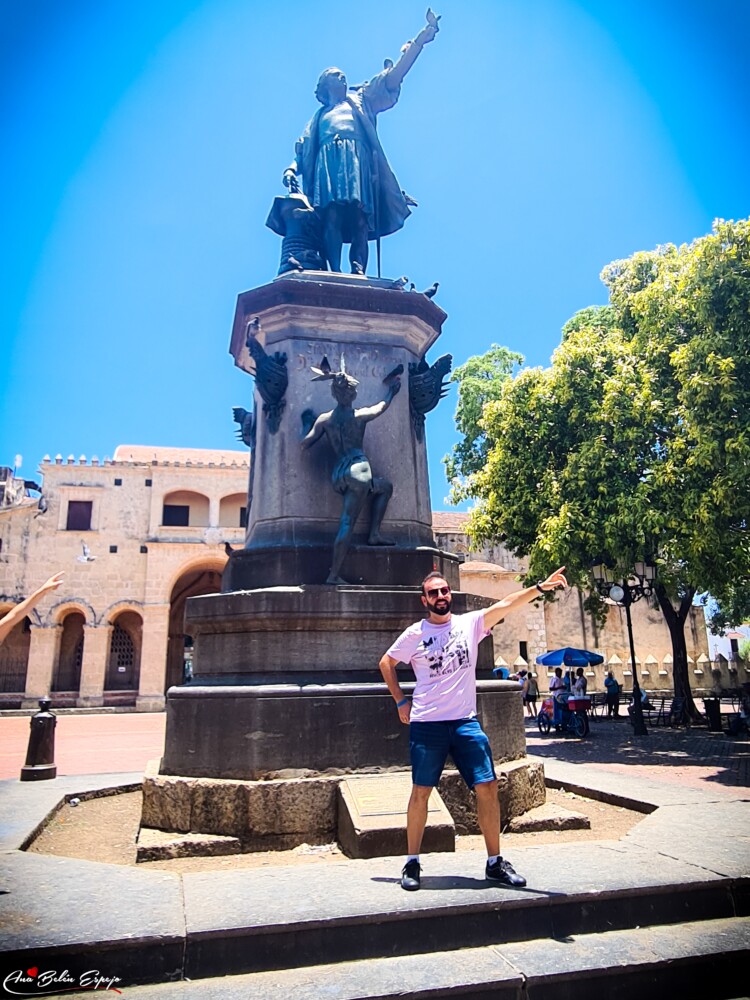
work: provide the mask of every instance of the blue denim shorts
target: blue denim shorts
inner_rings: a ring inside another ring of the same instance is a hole
[[[413,784],[428,787],[437,786],[447,758],[451,757],[468,787],[497,780],[488,739],[476,717],[461,720],[410,723],[410,748]]]

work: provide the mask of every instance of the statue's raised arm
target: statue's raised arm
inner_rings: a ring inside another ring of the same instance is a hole
[[[405,76],[416,60],[425,44],[433,41],[439,29],[438,22],[441,18],[435,15],[429,7],[426,14],[427,22],[414,39],[403,46],[400,58],[396,64],[391,67],[388,74],[389,86],[394,89],[400,86]]]
[[[325,70],[319,78],[315,95],[322,106],[311,119],[295,148],[295,159],[284,172],[283,181],[293,194],[298,192],[300,183],[322,226],[322,252],[330,271],[341,271],[342,244],[351,244],[349,257],[352,273],[365,274],[368,260],[368,242],[398,231],[410,213],[409,205],[416,203],[405,195],[391,169],[379,140],[376,128],[376,116],[397,104],[401,84],[424,46],[434,39],[438,31],[438,18],[429,8],[426,17],[427,22],[414,39],[405,45],[397,62],[386,60],[382,71],[364,84],[350,88],[343,72],[335,66]]]

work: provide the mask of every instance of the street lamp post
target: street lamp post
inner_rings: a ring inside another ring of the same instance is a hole
[[[593,567],[593,573],[598,589],[602,596],[625,608],[633,681],[633,704],[631,719],[635,735],[649,735],[644,721],[640,687],[637,672],[630,606],[645,596],[652,596],[656,567],[645,562],[636,562],[631,576],[621,582],[615,580],[610,569],[602,560]]]

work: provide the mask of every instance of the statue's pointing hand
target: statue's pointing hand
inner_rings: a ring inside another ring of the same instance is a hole
[[[401,388],[401,382],[400,378],[396,377],[388,386],[387,398],[391,400],[397,395]]]

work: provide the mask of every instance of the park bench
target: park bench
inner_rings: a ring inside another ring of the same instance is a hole
[[[682,700],[664,696],[659,697],[649,697],[649,705],[643,707],[643,714],[644,722],[657,727],[661,726],[668,727],[680,724],[682,709]],[[627,710],[632,706],[632,696]]]

